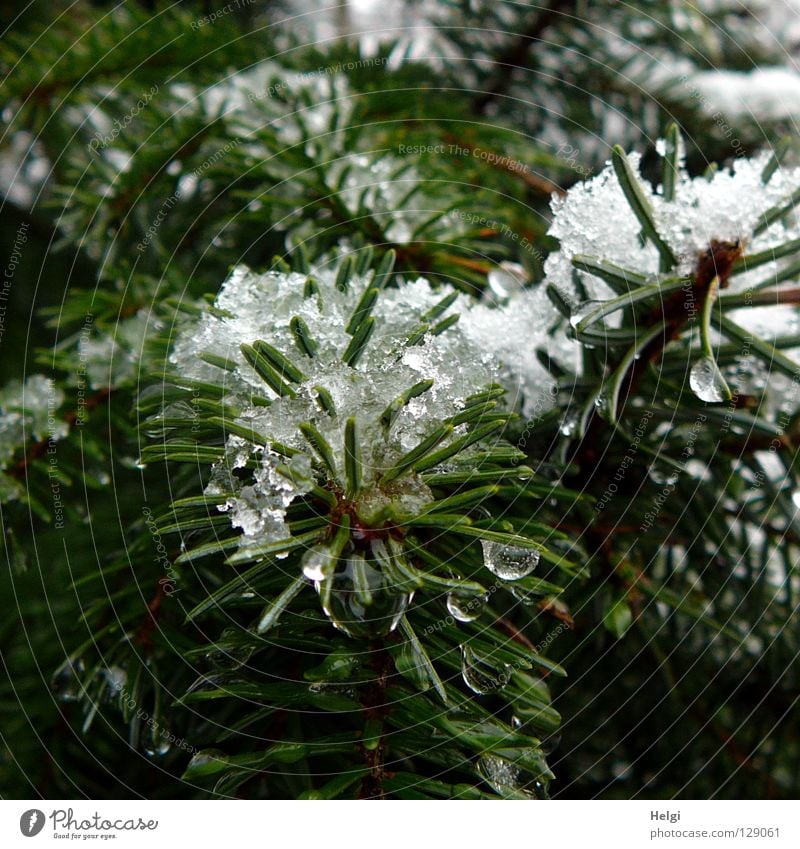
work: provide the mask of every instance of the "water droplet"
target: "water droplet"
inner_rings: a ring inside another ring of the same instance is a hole
[[[523,267],[513,263],[503,262],[500,267],[490,270],[487,276],[487,287],[482,296],[482,300],[486,303],[497,305],[507,304],[510,298],[524,287],[525,279],[525,271]]]
[[[498,669],[485,660],[477,656],[468,645],[462,645],[462,677],[466,685],[475,693],[479,695],[487,695],[500,689],[507,684],[511,673],[511,668],[504,664],[502,669]]]
[[[332,573],[335,567],[336,560],[332,555],[330,549],[325,546],[315,546],[304,554],[302,560],[302,569],[304,576],[313,581],[322,581]]]
[[[142,747],[145,753],[149,757],[161,757],[168,753],[171,747],[171,740],[172,736],[168,730],[157,722],[150,720],[147,723],[142,740]]]
[[[487,569],[503,580],[515,580],[525,577],[533,572],[540,560],[540,553],[535,549],[503,544],[492,541],[482,540],[484,563]]]
[[[791,497],[794,504],[800,510],[800,490],[794,490]]]
[[[691,368],[689,380],[690,387],[698,398],[708,403],[718,403],[724,401],[730,395],[726,382],[713,358],[708,356],[704,356],[697,360]]]
[[[603,301],[593,300],[589,300],[579,304],[572,309],[569,320],[570,324],[574,329],[592,312],[603,304]]]
[[[542,594],[511,585],[510,590],[516,600],[529,607],[538,606],[538,604],[542,598]]]
[[[446,602],[449,613],[457,620],[461,622],[471,622],[478,618],[481,614],[487,600],[486,594],[476,595],[466,595],[462,593],[452,592],[448,594]]]
[[[82,658],[68,659],[56,670],[51,679],[51,688],[60,702],[73,702],[77,700],[82,690],[80,676],[86,671]]]
[[[484,754],[479,759],[477,764],[478,772],[498,795],[519,798],[537,799],[544,786],[525,770],[521,769],[511,761],[493,754]]]
[[[605,391],[601,391],[594,397],[594,404],[599,416],[604,419],[608,420],[611,413],[611,408],[609,398]]]
[[[345,569],[322,581],[317,581],[315,585],[323,601],[323,610],[335,627],[349,636],[356,638],[367,638],[387,635],[396,628],[413,595],[396,589],[390,585],[381,571],[359,554],[347,558]]]

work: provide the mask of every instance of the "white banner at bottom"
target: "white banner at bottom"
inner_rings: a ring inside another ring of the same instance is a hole
[[[437,845],[459,849],[509,847],[575,846],[629,848],[697,846],[724,847],[800,847],[800,803],[768,801],[692,801],[670,802],[632,801],[409,802],[181,801],[5,801],[0,802],[0,847],[11,847],[93,842],[120,847],[178,847],[234,849],[245,846],[341,849],[409,849],[409,844]]]

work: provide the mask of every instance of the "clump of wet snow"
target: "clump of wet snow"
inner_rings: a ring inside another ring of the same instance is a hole
[[[775,167],[765,180],[765,172],[773,154],[767,151],[750,158],[741,158],[710,176],[691,177],[680,158],[673,199],[665,200],[662,186],[653,186],[639,174],[640,156],[634,153],[627,156],[652,212],[657,230],[676,256],[674,274],[689,275],[696,269],[698,258],[715,241],[740,242],[745,256],[775,250],[800,237],[800,223],[791,200],[800,190],[800,167]],[[579,311],[581,298],[576,279],[591,300],[606,300],[615,294],[606,284],[589,273],[575,270],[572,259],[582,253],[649,276],[659,274],[659,255],[652,243],[641,238],[641,225],[629,206],[611,163],[596,177],[572,188],[565,197],[553,200],[554,219],[549,234],[560,239],[560,249],[549,257],[545,265],[546,281],[557,286]],[[745,307],[728,313],[734,321],[769,342],[798,333],[797,309],[791,305],[780,305],[777,295],[775,307]],[[795,286],[797,273],[792,270],[798,259],[795,252],[730,277],[727,292],[744,293]],[[743,378],[749,370],[748,387],[768,388],[776,398],[785,389],[790,379],[763,368],[751,355],[725,373]],[[800,363],[800,349],[791,349],[786,352]],[[666,144],[661,140],[656,149],[663,155]],[[770,214],[775,209],[785,210],[780,216]]]
[[[416,510],[431,497],[423,485],[395,483],[388,493],[377,483],[385,470],[461,408],[466,398],[496,382],[506,387],[509,407],[537,415],[553,404],[553,380],[535,358],[536,347],[554,347],[547,333],[557,316],[540,288],[515,291],[503,305],[477,304],[462,294],[433,318],[429,314],[452,290],[435,288],[422,277],[382,289],[373,310],[375,330],[357,362],[351,366],[342,358],[353,338],[347,327],[365,291],[373,285],[372,273],[352,276],[344,291],[336,286],[336,267],[321,265],[311,270],[317,291],[308,294],[308,275],[294,272],[257,273],[242,265],[235,268],[222,286],[213,308],[179,332],[170,360],[181,376],[222,384],[226,399],[240,410],[239,421],[266,439],[297,452],[290,461],[277,452],[234,435],[228,438],[226,457],[215,466],[208,489],[247,537],[282,538],[286,508],[313,485],[310,461],[314,455],[298,426],[311,421],[331,446],[339,485],[344,487],[344,423],[354,416],[360,428],[366,498],[375,509],[386,499]],[[279,396],[246,361],[240,345],[264,341],[293,363],[303,377],[292,384],[292,395]],[[380,419],[392,401],[418,383],[431,380],[433,385],[397,411],[389,428]],[[293,329],[299,318],[316,348],[313,358],[302,348]],[[420,331],[456,314],[460,320],[439,334]],[[204,354],[228,362],[228,370],[205,362]],[[320,388],[331,398],[335,412],[327,410]],[[575,346],[567,341],[560,348],[569,356]],[[450,438],[455,439],[466,431],[460,424]],[[247,475],[233,473],[247,467]]]

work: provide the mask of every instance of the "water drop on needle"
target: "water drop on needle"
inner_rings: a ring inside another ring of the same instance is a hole
[[[510,677],[510,668],[504,665],[504,669],[498,669],[485,660],[477,656],[468,645],[462,645],[462,677],[468,688],[478,695],[487,695],[501,689],[507,684]]]
[[[695,362],[690,371],[689,383],[692,390],[699,399],[708,403],[718,403],[724,401],[728,396],[727,385],[713,358],[708,356],[703,356]]]
[[[322,598],[327,600],[323,603],[323,610],[335,628],[354,638],[368,638],[387,635],[396,628],[414,594],[399,591],[391,586],[374,561],[368,561],[360,555],[354,555],[347,559],[345,568],[322,581],[317,581],[315,585]],[[331,582],[329,590],[324,592],[324,584]]]
[[[148,757],[161,757],[168,753],[171,747],[170,733],[163,727],[152,720],[149,720],[143,738],[143,750]]]
[[[503,544],[492,541],[482,540],[484,563],[487,569],[503,580],[515,580],[525,577],[533,572],[540,560],[540,553],[535,549]]]
[[[486,595],[467,595],[454,592],[448,594],[446,601],[448,611],[457,621],[464,622],[469,622],[473,621],[479,617],[486,602]]]
[[[479,773],[498,795],[506,797],[536,799],[542,794],[545,788],[532,774],[506,759],[493,754],[488,753],[481,756],[478,760],[477,767]]]

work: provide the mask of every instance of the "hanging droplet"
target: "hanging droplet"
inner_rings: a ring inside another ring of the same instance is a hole
[[[468,645],[462,645],[462,677],[466,685],[475,693],[479,695],[487,695],[500,689],[506,685],[510,678],[511,668],[504,664],[501,670],[477,656]]]
[[[729,388],[714,359],[708,355],[697,360],[691,368],[689,380],[690,387],[698,398],[708,403],[719,403],[729,398]]]
[[[792,493],[792,500],[796,508],[800,510],[800,490],[794,490]]]
[[[142,738],[142,747],[145,753],[149,757],[161,757],[168,753],[171,747],[171,735],[169,731],[158,723],[150,719],[146,725]]]
[[[535,549],[503,544],[492,541],[482,540],[484,563],[487,569],[503,580],[515,580],[525,577],[533,572],[540,560],[540,553]]]
[[[336,561],[328,547],[324,546],[315,546],[309,550],[303,555],[301,563],[303,574],[309,579],[313,581],[322,581],[334,571]]]
[[[602,306],[603,302],[596,300],[588,300],[579,304],[572,309],[569,320],[570,324],[574,329],[591,313],[596,309]]]
[[[80,676],[86,671],[82,658],[70,659],[61,664],[51,678],[51,688],[60,702],[72,702],[77,700],[82,690]]]
[[[353,555],[347,558],[345,569],[322,581],[317,581],[315,585],[323,603],[323,610],[335,627],[349,636],[356,638],[368,638],[386,635],[396,628],[414,594],[399,591],[390,585],[381,571],[374,566],[374,561],[367,561],[362,555]]]
[[[486,594],[476,595],[468,595],[456,592],[452,592],[448,594],[446,601],[448,611],[457,621],[464,622],[471,622],[478,618],[481,614],[487,600]]]

